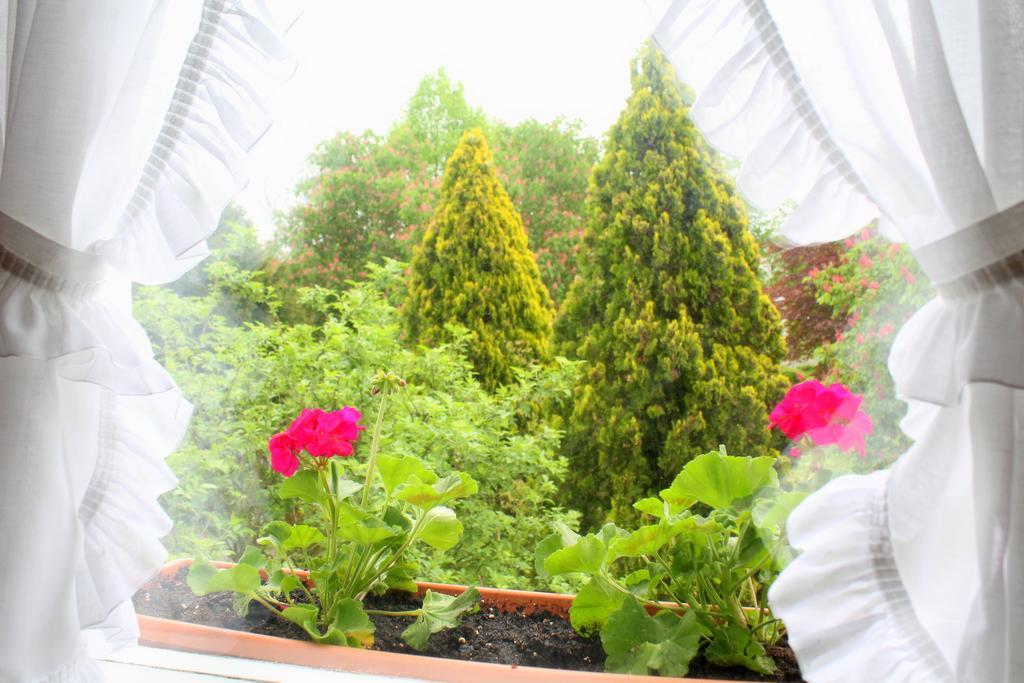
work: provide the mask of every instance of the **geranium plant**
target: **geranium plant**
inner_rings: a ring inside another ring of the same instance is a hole
[[[788,556],[782,530],[783,519],[805,494],[781,492],[774,466],[776,458],[731,456],[722,447],[691,460],[661,495],[637,501],[633,506],[654,521],[629,531],[608,523],[599,532],[580,536],[564,526],[540,543],[536,553],[538,568],[549,574],[582,574],[589,578],[575,598],[569,614],[572,625],[583,635],[599,631],[609,671],[684,676],[692,659],[703,648],[705,659],[724,666],[740,665],[767,675],[775,668],[765,649],[782,635],[781,623],[772,617],[766,601],[766,591]]]
[[[203,558],[192,563],[187,581],[197,596],[223,590],[237,593],[236,606],[242,613],[255,601],[281,618],[301,626],[315,642],[365,647],[373,643],[374,626],[368,614],[417,617],[402,636],[416,650],[424,647],[430,634],[457,625],[460,614],[476,608],[480,596],[474,587],[457,597],[427,592],[419,609],[399,613],[367,609],[361,603],[368,593],[396,589],[415,591],[416,565],[409,561],[407,551],[419,542],[443,552],[457,543],[463,530],[450,503],[477,492],[477,483],[466,472],[455,472],[441,478],[414,456],[380,453],[381,434],[389,399],[406,386],[395,373],[379,372],[372,382],[372,392],[377,398],[377,411],[365,464],[355,457],[360,450],[361,412],[349,406],[333,412],[305,409],[286,430],[269,439],[270,466],[285,478],[278,495],[301,502],[306,525],[275,521],[266,525],[256,547],[249,547],[233,568],[219,570]],[[309,569],[309,581],[300,580],[295,571],[300,567]]]

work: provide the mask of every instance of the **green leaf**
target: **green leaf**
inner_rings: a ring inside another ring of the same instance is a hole
[[[754,526],[751,525],[746,527],[743,533],[737,541],[738,547],[737,560],[743,568],[751,568],[763,566],[769,555],[769,549],[766,545],[760,533]]]
[[[607,550],[605,542],[594,534],[589,534],[578,540],[575,544],[555,551],[548,556],[544,563],[544,570],[551,575],[556,575],[575,572],[594,574],[600,572],[604,562]]]
[[[535,549],[534,556],[535,571],[542,578],[551,578],[544,568],[545,561],[553,552],[575,544],[579,541],[580,536],[561,521],[555,521],[555,532],[541,540]]]
[[[188,585],[196,595],[201,596],[209,593],[230,591],[248,594],[258,591],[261,586],[261,579],[258,568],[248,564],[238,564],[228,569],[218,570],[207,561],[199,559],[193,562],[190,568],[187,580]]]
[[[382,582],[385,587],[408,592],[416,592],[418,588],[415,579],[419,568],[417,564],[412,562],[404,562],[391,569],[383,579]]]
[[[694,612],[690,611],[681,617],[669,611],[664,611],[652,618],[636,598],[629,597],[624,600],[620,609],[610,616],[601,633],[602,646],[608,656],[605,664],[606,670],[619,673],[644,674],[655,671],[664,676],[685,676],[688,672],[689,663],[698,652],[700,633]]]
[[[595,576],[577,593],[570,608],[570,623],[577,632],[583,635],[590,635],[602,627],[610,615],[619,609],[626,596],[623,592],[616,589],[603,576]]]
[[[404,530],[398,527],[391,526],[378,519],[368,518],[360,522],[340,525],[337,534],[342,538],[363,545],[374,545],[404,534]]]
[[[657,597],[654,593],[659,582],[665,577],[669,575],[667,567],[660,563],[649,563],[647,568],[635,571],[626,576],[623,580],[623,584],[629,588],[630,592],[639,597],[645,598],[649,596],[653,599]]]
[[[710,644],[705,650],[704,655],[710,662],[723,666],[742,666],[759,673],[769,676],[775,672],[775,664],[767,654],[763,646],[745,629],[737,625],[727,625],[716,629]]]
[[[297,605],[288,607],[281,611],[281,616],[290,621],[304,628],[315,639],[321,637],[321,635],[316,627],[318,612],[317,607],[310,605]],[[311,629],[307,628],[307,624],[311,624]]]
[[[632,505],[637,510],[662,519],[667,519],[670,511],[667,509],[666,502],[658,498],[653,497],[649,497],[636,502]],[[682,507],[689,507],[687,505]]]
[[[248,546],[243,554],[238,561],[238,564],[245,564],[260,569],[266,566],[266,556],[260,548],[253,546]]]
[[[327,540],[325,535],[316,528],[306,525],[292,525],[289,536],[285,539],[281,547],[285,550],[300,549],[305,549],[316,544],[323,543]]]
[[[277,569],[269,573],[267,580],[263,585],[263,590],[283,594],[287,594],[300,587],[300,581],[295,575],[285,572],[281,569]]]
[[[354,647],[370,647],[373,643],[373,635],[375,631],[375,626],[369,618],[359,601],[352,599],[344,599],[339,602],[334,609],[334,618],[332,624],[332,628],[344,634],[348,644]]]
[[[371,517],[369,514],[353,504],[344,501],[340,501],[337,507],[339,518],[339,523],[342,527],[347,524],[351,524],[358,523]]]
[[[783,528],[791,511],[809,495],[809,491],[788,491],[773,497],[765,497],[758,500],[752,511],[754,523],[761,529],[778,528]]]
[[[429,509],[439,505],[443,505],[452,500],[474,494],[478,491],[478,484],[469,474],[462,472],[455,472],[437,481],[431,485],[421,481],[416,477],[411,478],[413,483],[407,485],[396,494],[398,499],[424,509]]]
[[[610,544],[608,554],[613,558],[626,557],[641,557],[655,554],[683,530],[679,526],[662,522],[658,524],[641,527],[625,538],[615,538]]]
[[[321,633],[317,622],[319,613],[316,607],[308,605],[299,605],[288,607],[281,612],[282,616],[303,628],[315,642],[322,644],[343,645],[354,647],[368,647],[372,645],[375,626],[369,619],[359,602],[353,599],[343,599],[333,609],[333,618],[325,633]]]
[[[315,503],[319,502],[323,493],[317,473],[311,470],[303,470],[284,480],[279,489],[279,496],[284,499],[293,498],[298,498],[304,502]]]
[[[762,486],[777,485],[777,477],[772,467],[775,458],[765,456],[753,458],[725,455],[717,450],[699,456],[687,463],[669,488],[660,492],[663,499],[673,505],[679,505],[688,500],[698,501],[717,509],[728,508],[734,501],[749,496]]]
[[[422,607],[416,621],[403,632],[402,636],[406,643],[419,651],[425,647],[430,635],[444,629],[457,627],[460,616],[465,612],[477,609],[480,597],[476,588],[470,588],[456,597],[428,591],[424,595]]]
[[[266,544],[271,544],[278,547],[285,542],[291,533],[291,525],[281,521],[271,521],[263,527],[263,536],[257,539],[257,543],[261,545]]]
[[[415,477],[419,483],[430,485],[437,481],[437,475],[431,471],[417,458],[413,456],[396,457],[382,454],[378,456],[377,467],[388,495],[392,495],[397,487],[409,482],[411,478]]]
[[[419,539],[438,550],[446,550],[454,546],[461,537],[463,530],[463,525],[456,517],[455,512],[448,507],[438,506],[425,513],[425,520],[419,534]]]
[[[187,577],[187,584],[196,596],[203,596],[210,592],[208,588],[209,581],[218,570],[209,562],[203,558],[196,558],[189,567],[189,571]]]
[[[362,490],[364,484],[348,479],[339,479],[334,494],[336,500],[343,500]]]

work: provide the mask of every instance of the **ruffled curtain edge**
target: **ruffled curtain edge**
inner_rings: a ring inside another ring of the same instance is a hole
[[[208,255],[205,242],[215,229],[221,212],[230,200],[247,182],[247,154],[272,125],[270,106],[262,95],[270,86],[292,76],[296,63],[284,39],[299,16],[302,3],[265,0],[205,0],[198,29],[188,48],[171,101],[153,147],[112,238],[95,243],[90,250],[136,282],[148,285],[172,282]]]
[[[711,144],[725,154],[744,161],[736,180],[747,201],[767,210],[791,200],[797,205],[780,230],[783,238],[796,245],[843,239],[879,216],[879,210],[817,112],[794,67],[776,25],[763,0],[676,0],[656,27],[652,37],[670,59],[681,79],[699,91],[689,114]],[[693,69],[691,55],[698,55],[710,79]],[[740,71],[759,74],[753,84],[736,76]],[[723,34],[731,43],[728,50],[720,49]],[[801,169],[798,174],[775,169]],[[714,60],[707,70],[707,60]]]

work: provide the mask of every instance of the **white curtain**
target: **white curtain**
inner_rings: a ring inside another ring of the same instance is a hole
[[[156,498],[175,483],[163,460],[182,437],[191,409],[165,371],[154,361],[146,336],[130,315],[131,282],[169,282],[200,261],[223,206],[244,182],[244,156],[270,124],[263,93],[294,68],[282,38],[294,19],[293,2],[274,9],[264,0],[16,0],[0,2],[0,309],[0,593],[6,602],[0,622],[0,681],[75,681],[100,679],[86,646],[112,647],[138,637],[130,596],[166,556],[159,540],[171,527]]]
[[[751,201],[767,208],[791,198],[799,206],[782,229],[796,243],[835,241],[877,217],[884,235],[907,243],[940,294],[905,325],[894,345],[889,364],[899,395],[910,404],[903,428],[916,442],[890,469],[867,476],[839,478],[809,498],[790,518],[789,533],[802,555],[784,571],[771,592],[772,605],[785,622],[805,675],[809,681],[975,681],[982,683],[1019,680],[1024,670],[1024,259],[1024,7],[1019,0],[876,0],[872,2],[789,2],[782,0],[675,0],[654,35],[697,96],[691,114],[713,144],[743,161],[738,184]]]

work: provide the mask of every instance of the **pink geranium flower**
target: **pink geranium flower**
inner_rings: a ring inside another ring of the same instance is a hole
[[[347,457],[355,453],[353,444],[358,438],[359,432],[366,428],[358,423],[362,416],[359,411],[351,407],[345,407],[338,411],[328,412],[318,409],[304,409],[285,432],[274,435],[269,442],[272,468],[286,477],[291,476],[297,470],[299,463],[298,454],[303,451],[315,457]]]
[[[790,439],[798,438],[810,429],[823,426],[828,423],[829,415],[822,410],[826,407],[820,398],[827,389],[817,380],[809,380],[793,386],[770,414],[771,425],[780,429]]]
[[[859,409],[862,402],[862,397],[849,391],[843,384],[835,383],[826,387],[816,380],[810,380],[794,386],[773,410],[770,417],[771,425],[780,429],[791,440],[805,435],[816,445],[836,445],[843,451],[854,449],[863,457],[865,453],[864,437],[872,432],[873,427],[870,417]]]
[[[292,476],[298,468],[300,462],[297,456],[300,449],[292,438],[285,433],[279,433],[270,438],[269,445],[271,460],[271,468],[286,477]]]
[[[815,445],[836,445],[843,451],[854,449],[863,457],[865,453],[864,437],[872,432],[873,425],[869,416],[859,409],[862,402],[862,397],[852,393],[842,384],[833,384],[827,390],[831,396],[830,402],[835,406],[826,425],[808,430],[807,435]]]

